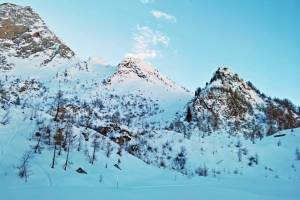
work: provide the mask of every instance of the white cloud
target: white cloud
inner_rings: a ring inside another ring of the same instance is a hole
[[[154,0],[140,0],[141,3],[146,4],[150,3],[154,3]]]
[[[137,31],[134,35],[133,37],[134,43],[133,51],[132,52],[127,54],[126,56],[133,57],[141,59],[146,59],[157,58],[155,57],[161,56],[161,54],[159,50],[160,47],[167,47],[168,45],[170,40],[168,36],[161,32],[156,30],[154,30],[146,26],[143,26],[137,25]]]
[[[158,19],[162,19],[175,23],[176,21],[176,17],[172,15],[165,12],[163,12],[158,10],[154,10],[150,12],[152,15],[154,17]]]

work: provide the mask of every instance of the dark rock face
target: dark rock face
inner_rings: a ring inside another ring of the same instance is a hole
[[[171,125],[176,129],[186,129],[182,122],[188,123],[188,127],[193,127],[207,133],[219,130],[223,130],[231,134],[243,133],[247,137],[253,139],[262,137],[265,135],[271,135],[280,130],[300,127],[300,122],[299,118],[300,114],[299,109],[288,100],[272,99],[267,97],[254,87],[252,83],[243,81],[238,75],[233,73],[227,68],[217,69],[210,82],[205,88],[196,90],[194,99],[189,103],[187,111],[182,119],[176,121]],[[182,132],[188,132],[187,129]]]
[[[0,34],[0,38],[3,39],[14,40],[26,32],[29,31],[28,27],[27,27],[23,25],[18,25],[14,23],[14,22],[9,19],[8,19],[1,21]]]
[[[19,6],[12,4],[4,3],[6,4],[0,4],[0,55],[8,58],[11,57],[25,58],[34,57],[42,57],[40,65],[46,65],[50,62],[55,58],[71,59],[75,55],[73,51],[59,40],[47,27],[41,18],[29,7],[25,7]],[[3,63],[2,66],[3,69]]]

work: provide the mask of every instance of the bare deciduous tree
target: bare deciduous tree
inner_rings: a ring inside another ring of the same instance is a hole
[[[63,96],[63,92],[60,90],[59,90],[56,97],[56,105],[57,103],[56,108],[56,115],[55,113],[54,121],[58,121],[59,110],[60,112]]]
[[[64,170],[66,170],[69,165],[69,156],[70,150],[74,142],[75,137],[73,133],[73,128],[71,123],[69,121],[66,126],[65,137],[66,137],[66,141],[67,153],[65,162],[64,166]]]
[[[41,153],[41,147],[40,142],[41,144],[41,136],[42,136],[40,132],[38,130],[35,134],[35,137],[37,141],[37,143],[34,147],[34,153]]]
[[[54,148],[52,160],[51,168],[54,168],[55,164],[56,154],[57,146],[61,146],[64,139],[64,137],[61,129],[58,129],[54,137]]]
[[[91,164],[94,164],[94,162],[96,159],[96,152],[100,147],[99,136],[97,135],[95,135],[92,143],[93,151],[91,162]]]
[[[26,183],[28,179],[31,174],[29,162],[32,157],[32,152],[30,151],[26,152],[25,152],[22,157],[19,165],[17,166],[18,172],[19,177],[25,180]]]

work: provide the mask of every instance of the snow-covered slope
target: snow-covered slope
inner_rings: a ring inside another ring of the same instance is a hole
[[[108,88],[114,91],[118,94],[126,94],[130,93],[142,97],[146,98],[150,100],[149,105],[154,104],[150,102],[154,102],[159,105],[160,109],[159,113],[156,115],[154,120],[163,122],[167,120],[170,122],[175,114],[181,110],[184,106],[187,101],[192,97],[191,93],[183,87],[179,86],[168,78],[160,74],[151,64],[141,60],[134,58],[125,58],[117,67],[117,69],[114,74],[109,77],[104,81],[104,85]]]
[[[12,108],[9,119],[15,122],[5,126],[1,125],[0,149],[0,190],[3,197],[11,200],[23,198],[34,199],[41,196],[45,199],[63,199],[67,196],[72,199],[95,198],[99,197],[113,199],[164,199],[166,195],[176,199],[184,199],[188,196],[193,199],[200,197],[207,199],[233,199],[237,198],[250,199],[289,199],[297,199],[300,195],[299,191],[300,177],[299,173],[300,165],[299,156],[296,152],[300,141],[300,129],[295,129],[293,133],[289,130],[279,132],[276,136],[282,135],[282,137],[269,137],[254,144],[244,138],[228,137],[227,133],[220,133],[203,138],[197,134],[190,139],[184,138],[182,134],[170,132],[159,137],[155,136],[152,140],[151,146],[159,151],[165,142],[170,143],[173,154],[178,154],[183,146],[187,149],[184,156],[186,160],[185,169],[189,169],[186,175],[179,174],[162,166],[158,168],[145,163],[123,150],[119,153],[119,147],[107,138],[100,136],[101,146],[96,153],[96,161],[92,164],[88,162],[93,152],[92,140],[88,141],[82,140],[82,149],[78,150],[77,145],[72,148],[70,152],[68,166],[66,172],[64,168],[67,152],[63,150],[61,154],[57,156],[54,168],[51,168],[53,153],[53,146],[42,145],[39,152],[34,154],[34,148],[37,144],[36,136],[29,130],[35,130],[36,123],[28,118],[25,111],[21,112]],[[32,151],[28,166],[30,175],[26,183],[17,176],[24,152]],[[87,174],[76,173],[77,168],[82,168]],[[109,156],[107,156],[109,142],[112,149]],[[90,139],[98,133],[90,131]],[[78,136],[80,129],[75,129],[74,133]]]

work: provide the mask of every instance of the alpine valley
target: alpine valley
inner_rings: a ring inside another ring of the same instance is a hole
[[[200,199],[279,199],[300,199],[300,108],[286,99],[270,98],[255,87],[253,83],[244,80],[228,68],[218,68],[206,85],[191,92],[161,74],[148,62],[132,57],[126,57],[116,66],[96,64],[93,58],[82,60],[48,28],[39,15],[30,8],[7,3],[0,4],[0,192],[0,199],[6,200],[21,199],[127,199]]]

